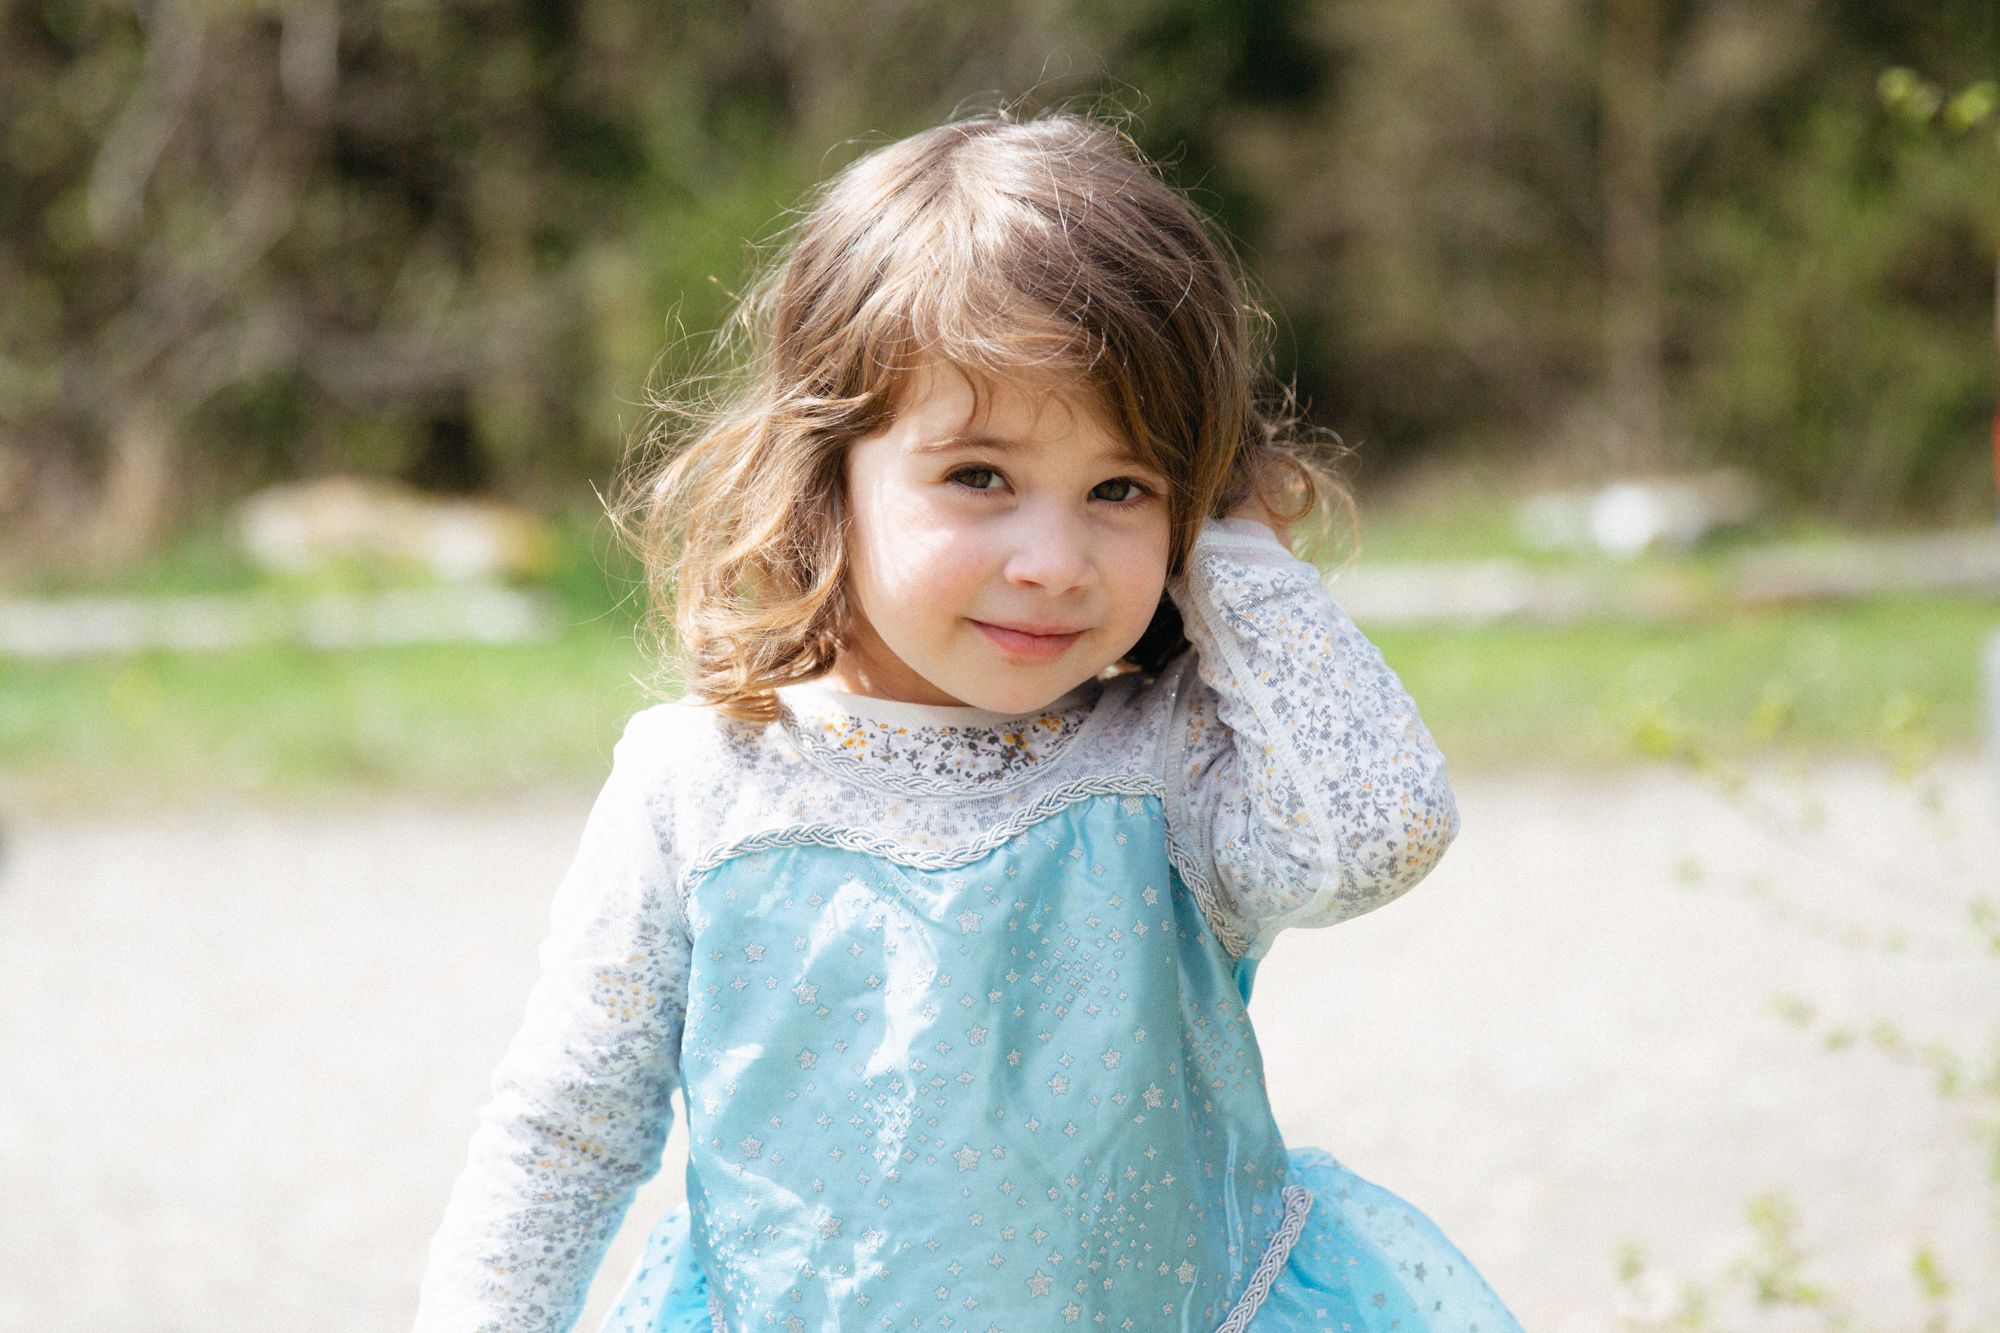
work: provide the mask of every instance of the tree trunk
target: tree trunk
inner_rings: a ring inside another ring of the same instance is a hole
[[[150,396],[140,396],[116,413],[109,426],[109,457],[82,552],[98,572],[111,572],[128,565],[155,546],[170,526],[178,496],[176,477],[178,442],[174,424],[162,406]]]
[[[1657,470],[1674,462],[1667,437],[1662,290],[1662,200],[1659,133],[1661,85],[1661,0],[1610,0],[1606,10],[1602,57],[1600,165],[1604,213],[1604,324],[1605,392],[1615,435],[1607,451],[1614,466],[1625,473]]]

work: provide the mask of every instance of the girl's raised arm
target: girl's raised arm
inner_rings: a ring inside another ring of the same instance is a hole
[[[580,1310],[594,1272],[637,1187],[657,1171],[668,1126],[686,996],[689,947],[676,905],[668,818],[657,808],[666,748],[656,709],[635,716],[614,750],[613,768],[588,817],[580,846],[555,895],[551,932],[540,951],[542,974],[530,997],[525,1021],[493,1077],[493,1088],[430,1254],[416,1324],[419,1333],[569,1329]]]
[[[1223,944],[1242,956],[1261,956],[1281,928],[1330,924],[1379,907],[1416,884],[1436,863],[1460,826],[1443,758],[1396,675],[1324,587],[1316,568],[1291,556],[1269,527],[1250,518],[1209,520],[1172,592],[1195,651],[1182,679],[1166,762],[1169,827],[1206,879]]]

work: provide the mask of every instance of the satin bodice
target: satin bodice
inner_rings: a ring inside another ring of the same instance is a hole
[[[1229,958],[1169,862],[1159,799],[1106,793],[1071,804],[966,865],[918,870],[833,842],[804,838],[731,858],[689,888],[693,964],[680,1067],[688,1107],[692,1236],[731,1327],[753,1327],[762,1311],[784,1311],[784,1327],[833,1330],[844,1310],[900,1328],[1034,1329],[1145,1310],[1147,1330],[1217,1328],[1284,1222],[1285,1152],[1264,1095],[1260,1060],[1245,1008],[1249,965]]]

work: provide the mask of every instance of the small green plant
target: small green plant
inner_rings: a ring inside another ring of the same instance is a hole
[[[1957,888],[1883,868],[1832,821],[1808,764],[1779,765],[1792,780],[1791,800],[1779,799],[1738,760],[1661,706],[1636,709],[1628,724],[1633,751],[1646,760],[1675,767],[1709,785],[1749,824],[1808,858],[1815,871],[1867,886],[1902,903],[1945,901],[1964,932],[1879,925],[1842,917],[1817,905],[1819,884],[1787,886],[1764,875],[1744,875],[1734,887],[1773,919],[1859,951],[1931,953],[2000,961],[2000,901],[1977,886],[1990,880],[1963,851],[1965,830],[1954,824],[1938,766],[1941,745],[1924,699],[1892,690],[1878,700],[1874,725],[1876,763],[1910,796],[1910,819],[1922,825],[1938,847],[1952,849]],[[1767,1192],[1750,1200],[1745,1211],[1752,1238],[1746,1253],[1713,1279],[1672,1282],[1651,1268],[1641,1247],[1629,1241],[1613,1258],[1624,1301],[1622,1333],[1733,1333],[1810,1328],[1828,1333],[1864,1333],[1851,1301],[1800,1241],[1799,1209],[1783,1195]],[[1814,997],[1783,992],[1770,998],[1774,1014],[1830,1052],[1868,1051],[1926,1077],[1936,1095],[1970,1108],[1972,1129],[1984,1149],[2000,1229],[2000,1019],[1979,1051],[1911,1033],[1894,1017],[1839,1015]],[[1977,1333],[1956,1321],[1959,1301],[1994,1294],[1949,1274],[1927,1242],[1912,1242],[1908,1274],[1922,1317],[1921,1333]],[[1785,685],[1775,682],[1741,720],[1765,760],[1781,755],[1792,725]],[[1731,881],[1690,853],[1675,865],[1674,880],[1685,891],[1709,893]],[[2000,1281],[2000,1230],[1995,1230],[1994,1263],[1969,1281],[1985,1285]]]

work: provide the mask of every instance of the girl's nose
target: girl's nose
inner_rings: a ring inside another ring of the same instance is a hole
[[[1093,586],[1097,581],[1096,563],[1088,537],[1079,522],[1062,518],[1043,517],[1021,524],[1003,570],[1008,581],[1020,586],[1032,586],[1054,595]]]

